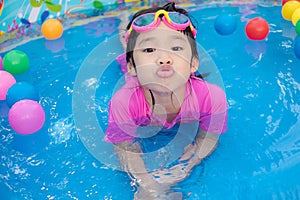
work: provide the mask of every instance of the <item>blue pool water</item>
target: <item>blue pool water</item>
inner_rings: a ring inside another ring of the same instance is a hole
[[[208,8],[190,8],[191,13],[198,22],[198,33],[197,40],[204,52],[201,63],[203,72],[211,72],[211,78],[217,73],[221,76],[228,100],[229,108],[228,130],[220,139],[220,143],[216,151],[196,168],[188,179],[177,185],[175,189],[184,193],[185,198],[192,199],[300,199],[300,184],[299,179],[300,165],[300,61],[295,56],[293,50],[296,33],[291,23],[282,19],[279,7],[268,7],[249,5],[239,6],[215,6]],[[125,173],[113,169],[91,152],[86,145],[84,138],[99,140],[94,138],[89,138],[89,133],[78,129],[83,119],[74,119],[74,109],[81,110],[74,106],[74,96],[77,92],[76,87],[81,84],[96,84],[92,82],[80,82],[81,71],[92,58],[93,50],[104,44],[112,38],[117,38],[119,19],[110,17],[66,30],[62,38],[56,41],[47,41],[41,38],[19,45],[16,49],[26,52],[30,60],[30,69],[24,74],[16,76],[17,81],[28,81],[37,87],[41,97],[40,102],[45,110],[47,118],[43,129],[32,135],[23,136],[16,133],[11,129],[5,116],[5,107],[1,102],[0,153],[1,158],[0,173],[0,193],[1,199],[19,200],[24,199],[110,199],[117,200],[132,199],[135,190],[131,181]],[[110,60],[121,52],[120,45],[116,44],[105,50],[97,57],[110,67],[103,69],[94,69],[99,73],[94,104],[81,109],[94,108],[101,128],[105,128],[107,116],[107,104],[112,94],[123,81],[122,73],[116,62]],[[264,17],[268,21],[271,32],[265,41],[249,41],[245,35],[244,28],[247,20],[257,16]],[[236,32],[228,36],[219,36],[213,28],[214,20],[221,12],[231,13],[239,19]],[[213,60],[218,70],[207,68],[207,60]],[[98,137],[101,141],[104,135],[100,130]],[[86,124],[87,131],[91,124]],[[90,66],[97,66],[96,62]],[[2,56],[7,52],[1,52]],[[89,132],[93,132],[92,126]]]

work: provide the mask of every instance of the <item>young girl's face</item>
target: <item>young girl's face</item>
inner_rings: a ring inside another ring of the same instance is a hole
[[[128,63],[128,68],[130,73],[137,76],[141,86],[159,92],[173,92],[177,89],[185,87],[185,85],[189,78],[191,73],[194,73],[198,68],[198,58],[192,58],[192,52],[190,44],[186,35],[181,32],[172,29],[166,26],[164,23],[160,23],[160,25],[154,30],[142,33],[137,38],[136,45],[133,54],[134,61],[137,69],[134,69],[132,64]]]

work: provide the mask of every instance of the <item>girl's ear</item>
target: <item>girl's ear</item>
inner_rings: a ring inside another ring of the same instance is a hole
[[[137,74],[136,75],[136,70],[132,63],[133,62],[129,62],[127,63],[127,67],[128,73],[132,76],[136,76]]]
[[[191,63],[191,73],[195,73],[198,69],[199,65],[199,61],[198,57],[193,57]]]

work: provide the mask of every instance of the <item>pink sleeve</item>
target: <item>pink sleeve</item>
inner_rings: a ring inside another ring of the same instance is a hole
[[[127,90],[125,91],[121,89],[121,90],[116,93],[113,97],[109,105],[109,111],[108,126],[106,132],[105,141],[113,143],[116,143],[129,141],[133,141],[134,137],[134,135],[136,132],[137,126],[132,118],[130,111],[130,94],[125,94]]]
[[[220,134],[225,132],[227,129],[227,110],[228,108],[227,103],[226,96],[223,90],[219,87],[218,86],[207,83],[206,84],[206,90],[205,95],[201,95],[202,99],[198,101],[202,102],[204,102],[200,104],[201,115],[200,116],[200,122],[199,127],[205,131],[212,133]]]

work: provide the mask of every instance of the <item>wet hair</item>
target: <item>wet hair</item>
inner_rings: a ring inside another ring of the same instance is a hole
[[[188,12],[184,9],[176,7],[174,2],[170,2],[160,7],[150,8],[138,11],[137,14],[136,12],[127,26],[127,30],[129,30],[134,19],[141,15],[148,13],[154,13],[158,11],[159,10],[164,10],[168,12],[177,12],[185,15],[189,17]],[[126,54],[126,61],[128,62],[132,62],[132,63],[135,68],[135,65],[133,57],[133,52],[136,44],[136,40],[140,33],[139,33],[134,30],[132,30],[128,39]],[[192,52],[192,56],[191,61],[194,57],[198,58],[198,55],[196,42],[192,32],[190,28],[190,26],[188,26],[185,30],[181,31],[184,35],[187,35],[191,48]]]

